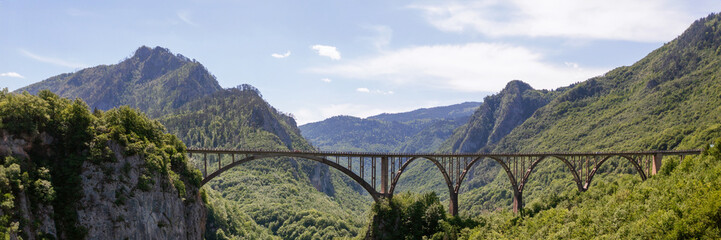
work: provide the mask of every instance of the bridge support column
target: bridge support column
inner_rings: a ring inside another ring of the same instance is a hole
[[[452,216],[458,216],[458,193],[456,192],[452,192],[450,193],[449,206],[449,214],[450,212]]]
[[[383,194],[387,194],[388,192],[388,157],[382,157],[381,160],[381,191],[379,191]]]
[[[654,155],[653,156],[651,170],[651,174],[649,175],[656,175],[660,170],[662,165],[662,161],[663,155],[662,155],[658,153]]]
[[[514,193],[513,204],[513,212],[516,213],[520,213],[523,208],[522,192],[517,191]]]

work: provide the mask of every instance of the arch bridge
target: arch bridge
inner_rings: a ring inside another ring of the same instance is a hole
[[[322,151],[285,151],[188,148],[187,151],[190,157],[201,155],[203,163],[202,168],[203,178],[201,184],[205,184],[222,173],[240,164],[255,160],[281,157],[309,159],[327,165],[340,171],[358,183],[377,201],[386,198],[391,198],[400,177],[411,162],[425,159],[432,162],[442,174],[449,191],[449,211],[453,216],[458,216],[458,194],[463,181],[473,165],[480,161],[494,161],[500,165],[509,178],[513,197],[513,211],[517,213],[523,208],[523,191],[533,170],[542,162],[549,160],[561,161],[570,172],[577,187],[580,192],[586,191],[600,167],[606,162],[613,159],[630,162],[642,180],[646,180],[650,175],[654,175],[660,170],[664,156],[679,156],[682,161],[685,156],[701,154],[702,150],[647,151],[625,152],[565,152],[543,153],[460,153],[456,154],[426,153],[407,154],[399,153],[326,152]]]

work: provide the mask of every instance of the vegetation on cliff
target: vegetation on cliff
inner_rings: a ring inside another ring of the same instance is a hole
[[[200,173],[188,164],[184,145],[174,135],[166,134],[162,125],[127,107],[91,113],[85,103],[78,99],[72,101],[58,96],[48,91],[40,91],[36,97],[27,93],[13,94],[5,90],[0,93],[0,125],[2,141],[0,148],[1,163],[0,172],[0,190],[2,213],[0,220],[0,232],[7,236],[47,236],[82,240],[86,229],[78,224],[77,209],[84,206],[78,206],[78,200],[82,197],[80,179],[83,163],[101,164],[107,161],[116,161],[108,145],[114,141],[125,147],[124,155],[142,155],[146,164],[141,170],[144,176],[160,175],[169,178],[183,198],[196,195],[200,182]],[[41,222],[46,209],[54,209],[52,224]],[[37,228],[53,229],[45,225],[57,226],[57,232],[43,232]],[[137,188],[141,189],[152,182],[138,183]]]

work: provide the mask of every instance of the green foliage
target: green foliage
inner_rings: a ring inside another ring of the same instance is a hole
[[[365,235],[373,239],[454,239],[459,233],[460,229],[477,227],[479,223],[475,221],[467,219],[463,219],[455,217],[449,218],[435,193],[417,194],[413,194],[406,192],[394,196],[390,201],[386,200],[374,204],[372,208],[369,232]]]
[[[597,238],[610,239],[716,239],[721,238],[721,204],[717,200],[721,195],[721,156],[718,145],[721,139],[701,156],[687,158],[674,168],[665,168],[667,172],[643,182],[631,177],[625,177],[610,181],[603,181],[583,193],[567,191],[558,196],[547,194],[525,210],[534,214],[521,218],[505,211],[483,214],[477,221],[485,223],[479,226],[462,229],[459,239],[539,239],[560,238],[583,239]]]

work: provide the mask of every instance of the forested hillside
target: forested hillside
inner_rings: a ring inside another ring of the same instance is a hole
[[[289,159],[282,158],[258,160],[244,164],[222,174],[207,184],[209,199],[209,216],[206,234],[206,239],[241,238],[267,238],[278,237],[289,239],[313,236],[323,238],[352,237],[358,234],[365,221],[364,214],[371,200],[349,185],[350,180],[338,172],[329,170],[328,166],[304,159]],[[167,115],[159,120],[167,126],[169,132],[177,134],[188,146],[231,148],[296,150],[312,150],[311,146],[301,137],[293,119],[279,112],[262,99],[258,90],[247,85],[223,90],[185,105],[174,114]]]
[[[678,38],[666,44],[631,66],[617,68],[605,74],[571,86],[545,106],[540,108],[527,120],[490,148],[494,152],[602,151],[689,149],[702,147],[721,135],[721,42],[721,16],[714,14],[695,22]],[[467,193],[461,195],[461,208],[474,212],[497,207],[506,207],[510,205],[510,198],[499,198],[508,188],[508,182],[499,175],[489,187],[475,188],[484,184],[477,177],[464,183]],[[524,195],[527,202],[531,202],[549,189],[563,190],[572,188],[570,177],[560,163],[551,161],[540,164],[531,177]],[[625,162],[611,163],[603,172],[635,173]],[[478,202],[484,202],[484,208],[471,207]]]

